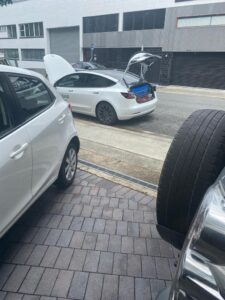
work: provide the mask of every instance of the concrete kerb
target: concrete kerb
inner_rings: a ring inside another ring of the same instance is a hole
[[[109,174],[103,171],[101,171],[97,169],[90,166],[84,165],[83,163],[79,162],[78,168],[89,173],[100,177],[111,181],[115,183],[119,184],[134,190],[145,194],[154,198],[155,199],[157,195],[157,191],[156,191],[152,189],[133,182],[122,178],[118,176]]]

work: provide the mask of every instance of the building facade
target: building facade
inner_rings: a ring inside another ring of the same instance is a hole
[[[144,47],[145,51],[161,55],[161,60],[157,61],[147,75],[149,80],[156,83],[217,88],[225,89],[225,0],[162,0],[158,1],[152,0],[111,0],[18,0],[12,5],[0,8],[0,52],[4,52],[5,56],[11,59],[17,59],[19,66],[44,72],[43,56],[48,53],[59,54],[72,63],[83,59],[90,60],[92,46],[98,62],[113,68],[125,68],[130,56]]]

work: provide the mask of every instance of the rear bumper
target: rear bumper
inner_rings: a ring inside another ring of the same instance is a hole
[[[118,112],[117,110],[117,115],[119,120],[126,120],[138,117],[144,115],[145,115],[154,111],[156,107],[157,102],[158,102],[157,98],[155,99],[145,103],[140,104],[136,103],[135,105],[128,107],[125,109],[120,109]]]

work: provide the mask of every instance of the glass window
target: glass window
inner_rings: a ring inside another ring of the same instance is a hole
[[[22,60],[27,61],[43,61],[43,57],[45,56],[45,49],[21,49],[22,59]]]
[[[206,16],[202,17],[197,17],[183,18],[179,18],[177,23],[177,27],[179,28],[186,27],[205,26],[209,26],[211,23],[211,16]]]
[[[35,22],[37,23],[32,23],[20,24],[20,37],[32,38],[33,37],[40,38],[44,36],[43,23],[41,22]]]
[[[73,75],[69,75],[59,81],[57,84],[58,87],[85,87],[85,75],[83,74],[71,74]]]
[[[221,16],[217,15],[219,16],[212,16],[211,23],[211,25],[225,25],[225,15],[219,15]]]
[[[104,77],[96,75],[88,74],[86,74],[86,87],[90,87],[94,88],[99,87],[107,87],[111,86],[115,84],[114,82]]]
[[[24,114],[25,119],[27,119],[35,115],[44,110],[49,106],[51,105],[52,101],[52,97],[46,87],[39,79],[35,78],[28,77],[20,75],[21,76],[9,76],[9,78],[11,82],[19,100],[20,105]]]
[[[0,49],[0,53],[4,53],[4,57],[8,59],[14,60],[18,60],[19,58],[19,54],[18,49]]]
[[[118,14],[112,14],[108,15],[105,15],[89,17],[84,17],[83,20],[83,32],[85,33],[104,32],[118,31]]]
[[[0,138],[11,128],[11,124],[8,113],[6,107],[5,102],[5,98],[2,86],[0,84]]]

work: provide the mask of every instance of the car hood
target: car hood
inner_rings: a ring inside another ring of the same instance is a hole
[[[50,83],[53,85],[60,79],[66,76],[67,75],[73,74],[75,71],[71,64],[63,58],[61,56],[54,54],[49,54],[45,56],[44,57],[44,63],[46,70],[47,75]]]

